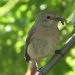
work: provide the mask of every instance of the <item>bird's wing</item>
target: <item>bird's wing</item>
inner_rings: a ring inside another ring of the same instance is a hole
[[[32,26],[32,27],[29,32],[28,35],[27,40],[26,38],[25,50],[25,56],[24,56],[26,60],[27,64],[30,60],[30,57],[27,52],[27,49],[31,39],[31,37],[34,33],[36,30],[35,26]]]

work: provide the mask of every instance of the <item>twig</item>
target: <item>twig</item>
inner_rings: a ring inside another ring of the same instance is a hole
[[[56,64],[63,56],[60,54],[55,54],[47,63],[39,72],[38,71],[36,75],[46,75]],[[65,44],[60,50],[63,55],[65,55],[75,44],[75,33],[73,36],[69,38]]]

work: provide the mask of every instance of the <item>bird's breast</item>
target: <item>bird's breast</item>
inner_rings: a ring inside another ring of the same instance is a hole
[[[56,48],[59,42],[59,32],[58,28],[52,29],[53,28],[49,28],[45,27],[47,28],[41,28],[41,27],[37,29],[33,35],[31,39],[30,43],[28,47],[28,54],[29,54],[31,58],[38,60],[39,60],[47,56],[53,52]]]

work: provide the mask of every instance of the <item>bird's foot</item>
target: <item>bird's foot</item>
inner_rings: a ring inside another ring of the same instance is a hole
[[[55,54],[62,54],[60,55],[64,56],[62,52],[59,50],[55,50]]]
[[[38,69],[38,72],[41,72],[42,74],[43,75],[45,74],[42,72],[43,67],[42,67]]]

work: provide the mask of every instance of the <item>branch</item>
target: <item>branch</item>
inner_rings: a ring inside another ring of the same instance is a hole
[[[75,13],[74,11],[72,18],[72,24],[75,29]]]
[[[20,1],[18,0],[9,0],[2,8],[1,10],[0,8],[0,17],[4,16],[7,12],[8,12]]]
[[[63,56],[60,54],[55,54],[47,63],[39,72],[38,71],[36,75],[46,75],[56,64]],[[65,55],[75,44],[75,33],[73,36],[69,38],[65,44],[60,50],[63,55]]]

